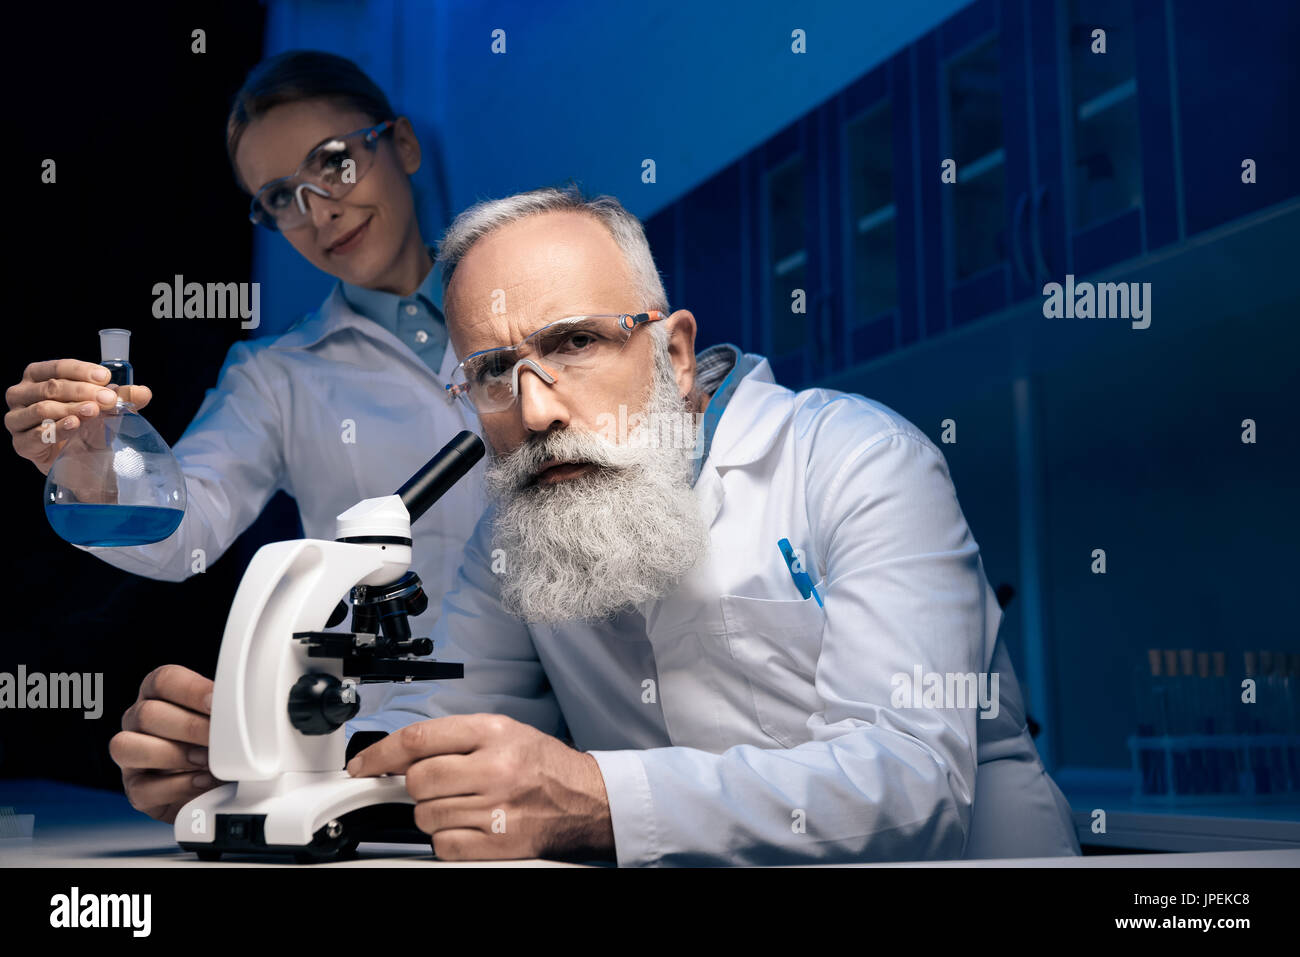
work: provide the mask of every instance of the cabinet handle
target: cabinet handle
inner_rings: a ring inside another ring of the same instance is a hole
[[[1023,254],[1021,243],[1021,223],[1027,206],[1028,192],[1022,192],[1018,197],[1013,218],[1013,226],[1011,240],[1012,255],[1016,270],[1022,281],[1026,286],[1030,283],[1030,279]]]
[[[1036,270],[1036,278],[1039,274],[1045,279],[1050,277],[1050,271],[1043,252],[1040,229],[1042,204],[1047,195],[1047,188],[1044,184],[1036,189],[1031,217],[1031,225],[1032,247],[1034,255]]]

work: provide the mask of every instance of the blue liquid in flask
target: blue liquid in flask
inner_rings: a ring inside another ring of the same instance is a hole
[[[120,390],[133,385],[133,369],[129,361],[129,330],[113,328],[100,330],[101,362],[111,372],[107,387],[120,393],[115,406],[87,419],[65,443],[48,471],[43,499],[47,518],[54,531],[64,540],[80,546],[116,547],[142,545],[162,541],[174,533],[182,521],[187,503],[185,478],[175,457],[161,436],[135,409],[129,398],[121,399]]]
[[[45,511],[50,524],[61,538],[76,545],[110,547],[140,545],[161,541],[169,536],[180,526],[185,510],[155,506],[134,506],[91,504],[46,505]]]

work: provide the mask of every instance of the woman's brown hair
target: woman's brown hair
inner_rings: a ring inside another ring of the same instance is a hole
[[[293,50],[270,57],[253,68],[234,97],[227,123],[227,151],[236,179],[244,189],[249,189],[240,179],[235,162],[235,155],[241,136],[249,124],[278,105],[314,99],[328,100],[366,114],[376,123],[397,118],[387,97],[373,80],[352,61],[344,57],[321,51]]]

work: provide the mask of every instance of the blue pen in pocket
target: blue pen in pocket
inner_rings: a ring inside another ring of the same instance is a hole
[[[778,546],[786,563],[795,584],[803,598],[814,597],[820,607],[824,607],[824,602],[816,590],[813,581],[804,568],[801,560],[797,557],[789,540],[784,538],[778,541]]]

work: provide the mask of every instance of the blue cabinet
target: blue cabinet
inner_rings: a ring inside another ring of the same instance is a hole
[[[905,52],[856,82],[835,99],[830,133],[838,180],[828,191],[839,200],[829,204],[833,295],[830,313],[833,371],[886,353],[919,339],[919,281],[916,250],[919,234],[917,219],[917,173],[914,158],[914,91],[910,56]]]
[[[751,251],[751,279],[755,295],[753,305],[758,321],[752,330],[752,346],[768,356],[778,381],[804,382],[822,373],[827,301],[825,274],[827,249],[823,239],[822,192],[826,187],[822,170],[826,158],[817,141],[821,118],[816,112],[794,123],[757,149],[750,158],[745,195],[756,240]]]
[[[916,85],[920,127],[917,152],[923,224],[924,334],[930,336],[999,310],[1031,293],[1034,284],[1026,246],[1033,184],[1024,10],[1019,0],[979,0],[918,42],[916,49]]]
[[[1294,132],[1300,107],[1300,69],[1296,62],[1296,46],[1300,36],[1300,3],[1239,0],[1227,6],[1208,0],[1183,0],[1171,6],[1172,67],[1174,72],[1180,142],[1178,175],[1181,181],[1186,233],[1192,235],[1300,194],[1300,142]],[[1255,162],[1255,183],[1242,182],[1244,160]]]
[[[1167,22],[1164,4],[1130,0],[1069,0],[1053,4],[1026,5],[1031,97],[1034,101],[1034,185],[1030,207],[1027,257],[1036,282],[1061,281],[1067,272],[1082,276],[1161,247],[1179,238],[1175,137]]]
[[[1240,0],[1230,10],[1208,0],[977,0],[649,220],[647,228],[674,305],[696,310],[703,345],[727,339],[770,357],[778,381],[795,388],[1042,296],[1043,284],[1087,275],[1147,256],[1205,230],[1296,196],[1300,154],[1290,129],[1297,85],[1287,43],[1300,33],[1300,5]],[[1254,159],[1257,183],[1242,183],[1242,162]],[[952,161],[956,182],[944,182],[945,161]]]
[[[698,327],[697,341],[701,347],[723,342],[747,343],[750,338],[747,321],[750,310],[748,299],[749,288],[744,267],[749,231],[743,217],[746,208],[742,202],[741,164],[734,164],[691,192],[678,205],[677,238],[674,246],[680,271],[680,284],[673,306],[691,310],[696,315]]]

